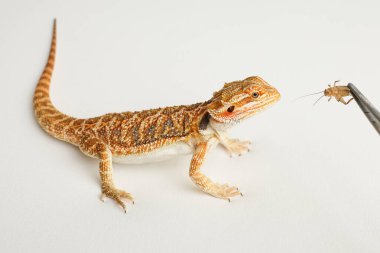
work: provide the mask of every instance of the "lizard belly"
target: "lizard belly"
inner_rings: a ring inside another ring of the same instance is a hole
[[[145,153],[139,154],[132,154],[124,156],[113,156],[112,160],[117,163],[126,164],[138,164],[155,162],[167,160],[175,157],[176,156],[180,155],[193,154],[194,148],[188,144],[184,142],[177,142]]]

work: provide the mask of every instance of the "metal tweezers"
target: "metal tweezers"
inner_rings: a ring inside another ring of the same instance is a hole
[[[352,96],[355,100],[359,106],[362,111],[378,133],[380,136],[380,113],[369,101],[356,87],[356,86],[349,82],[348,87],[350,90]]]

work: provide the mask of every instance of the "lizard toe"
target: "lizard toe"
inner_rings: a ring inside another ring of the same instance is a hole
[[[133,203],[135,203],[131,194],[122,190],[120,190],[114,187],[104,187],[103,191],[102,192],[101,200],[104,201],[104,198],[107,197],[114,200],[117,204],[123,208],[124,212],[128,211],[127,210],[125,203],[121,200],[124,198],[127,199]]]
[[[240,195],[241,195],[241,193],[238,188],[234,186],[230,186],[227,184],[219,185],[221,184],[216,184],[211,188],[209,193],[213,196],[218,198],[225,199],[230,201],[230,198],[233,197]]]

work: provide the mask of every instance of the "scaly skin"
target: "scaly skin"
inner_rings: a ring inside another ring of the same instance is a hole
[[[47,63],[35,90],[33,102],[36,119],[46,132],[56,138],[70,143],[78,147],[85,154],[99,160],[99,170],[101,182],[102,198],[108,197],[114,200],[126,211],[126,206],[122,199],[133,201],[132,195],[115,187],[112,174],[112,157],[119,157],[144,156],[149,158],[151,152],[172,146],[170,144],[184,143],[191,147],[193,155],[190,165],[190,177],[197,186],[205,192],[218,198],[226,199],[241,194],[236,187],[231,187],[226,184],[217,184],[200,172],[200,168],[208,152],[219,143],[224,146],[231,155],[235,154],[239,155],[248,151],[250,142],[227,138],[226,130],[232,126],[279,100],[280,95],[276,89],[259,77],[250,77],[244,80],[228,83],[209,100],[205,102],[184,106],[175,106],[135,112],[112,113],[93,118],[79,119],[63,114],[55,108],[50,99],[49,91],[55,59],[56,43],[56,23],[55,21],[50,52]]]

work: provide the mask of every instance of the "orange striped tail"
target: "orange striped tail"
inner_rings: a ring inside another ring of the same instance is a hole
[[[33,102],[34,108],[35,116],[38,122],[45,131],[54,137],[63,140],[72,142],[66,137],[67,126],[71,125],[76,119],[58,111],[54,106],[51,101],[50,96],[50,85],[55,62],[56,44],[56,20],[54,20],[54,25],[50,51],[49,55],[48,60],[40,78],[36,87],[34,94]]]

